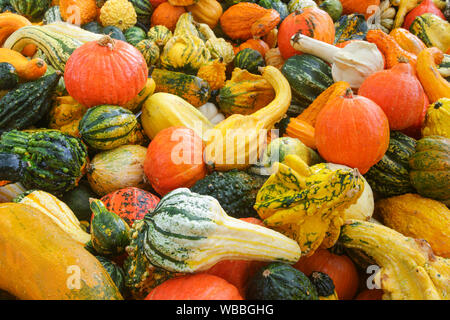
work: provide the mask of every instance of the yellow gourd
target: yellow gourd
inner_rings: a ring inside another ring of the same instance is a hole
[[[450,98],[441,98],[429,107],[427,111],[424,123],[422,129],[422,136],[438,135],[450,138]]]

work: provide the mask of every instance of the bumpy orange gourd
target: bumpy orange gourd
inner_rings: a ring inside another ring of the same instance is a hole
[[[67,22],[78,25],[82,25],[94,21],[97,15],[97,8],[95,0],[60,0],[59,3],[60,11],[62,19]]]
[[[407,30],[402,28],[396,28],[391,31],[389,35],[394,38],[395,41],[399,44],[401,48],[415,55],[417,55],[423,50],[427,48],[421,39]]]
[[[20,53],[16,51],[10,49],[4,48],[0,48],[0,62],[6,62],[12,64],[16,70],[18,75],[21,79],[29,81],[37,79],[44,75],[47,69],[47,65],[43,59],[37,58],[29,60]]]

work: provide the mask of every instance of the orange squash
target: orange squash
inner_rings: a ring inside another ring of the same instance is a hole
[[[83,245],[74,240],[46,215],[31,206],[15,203],[0,204],[0,253],[0,289],[8,292],[21,300],[121,300],[122,296],[108,274],[97,259],[86,250]]]
[[[218,23],[220,18],[222,15],[223,11],[222,7],[218,1],[214,0],[199,0],[194,4],[186,7],[187,11],[191,12],[193,17],[196,22],[201,23],[206,23],[210,28],[214,29]]]
[[[377,8],[380,4],[380,0],[340,0],[341,3],[343,8],[343,14],[348,14],[357,13],[364,14],[366,18],[366,19],[373,14],[373,11],[368,10],[370,6],[377,6]]]
[[[427,48],[421,39],[407,30],[402,28],[396,28],[391,31],[389,35],[394,38],[395,41],[399,44],[401,48],[415,55],[417,55],[423,50]]]
[[[44,60],[38,58],[29,60],[20,53],[16,51],[10,49],[4,48],[0,48],[0,62],[6,62],[12,64],[16,70],[18,75],[21,79],[29,81],[37,79],[44,75],[47,69],[47,65]]]
[[[159,25],[163,25],[167,27],[170,31],[174,32],[179,17],[187,11],[182,7],[176,7],[167,2],[163,2],[155,9],[151,17],[151,26]]]
[[[236,55],[238,52],[247,48],[249,48],[253,49],[257,51],[264,57],[269,48],[268,44],[261,39],[248,39],[248,40],[241,44],[238,48],[237,52],[235,52]]]
[[[10,35],[18,29],[23,27],[33,25],[28,19],[21,15],[8,12],[0,13],[0,46],[4,45],[3,44]],[[34,44],[30,44],[25,47],[22,51],[23,55],[31,57],[36,53],[37,48]]]
[[[60,11],[62,19],[67,22],[78,25],[82,25],[94,21],[97,16],[97,6],[95,0],[60,0],[59,3]]]
[[[302,142],[308,147],[313,148],[311,149],[316,149],[315,134],[315,128],[305,121],[299,119],[295,119],[290,119],[286,132],[285,136],[299,139]]]

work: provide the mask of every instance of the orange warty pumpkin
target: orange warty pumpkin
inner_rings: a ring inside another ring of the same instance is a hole
[[[59,4],[61,16],[64,21],[74,24],[81,25],[94,21],[97,15],[97,6],[95,0],[60,0]]]
[[[169,127],[159,132],[148,146],[146,157],[144,164],[144,171],[154,190],[162,196],[175,189],[182,187],[188,188],[194,185],[196,181],[205,177],[206,173],[206,165],[203,159],[203,151],[204,147],[202,139],[190,128],[180,127]]]
[[[358,91],[359,95],[369,98],[380,106],[388,117],[390,130],[401,130],[410,127],[418,122],[423,112],[424,97],[425,93],[423,88],[420,82],[415,75],[415,71],[409,63],[399,63],[390,69],[377,72],[368,77],[362,84]]]
[[[69,94],[78,102],[88,107],[105,104],[116,105],[124,105],[135,97],[144,87],[147,81],[148,73],[147,63],[141,53],[133,46],[123,41],[113,39],[106,35],[98,41],[93,41],[85,43],[74,51],[66,63],[64,77],[66,88]]]
[[[281,24],[278,31],[278,46],[282,56],[285,60],[296,54],[301,54],[301,52],[294,49],[290,43],[291,37],[298,32],[305,35],[324,42],[331,44],[334,42],[335,34],[335,29],[333,21],[328,13],[316,7],[309,7],[302,10],[295,11],[286,17]]]
[[[164,2],[160,4],[154,11],[151,17],[151,26],[161,25],[166,26],[169,30],[174,31],[178,20],[181,15],[186,12],[185,7],[172,6],[169,2]]]
[[[144,300],[243,300],[237,288],[220,277],[204,273],[197,274],[187,275],[167,280],[152,290]]]
[[[307,257],[303,257],[293,266],[297,269],[309,276],[315,271],[326,273],[333,281],[339,300],[349,300],[353,298],[357,291],[359,283],[359,276],[356,267],[353,262],[348,256],[335,254],[325,249],[319,249],[311,256]]]
[[[351,89],[349,89],[344,96],[336,97],[332,100],[321,110],[316,119],[315,132],[315,140],[317,149],[322,157],[329,162],[346,165],[353,168],[358,168],[361,174],[365,174],[368,170],[382,158],[388,147],[389,143],[389,125],[387,117],[381,108],[374,101],[362,96],[353,96]]]

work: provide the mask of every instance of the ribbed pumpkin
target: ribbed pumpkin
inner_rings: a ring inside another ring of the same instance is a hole
[[[157,44],[153,41],[148,39],[145,39],[136,44],[136,48],[141,52],[145,59],[148,66],[154,65],[158,62],[160,55],[160,50]]]
[[[421,117],[423,110],[423,105],[425,92],[412,67],[409,63],[399,63],[390,69],[377,72],[368,77],[362,84],[358,91],[359,95],[366,97],[372,100],[380,106],[386,114],[389,120],[389,125],[391,130],[399,130],[407,128],[416,123]]]
[[[316,7],[309,7],[302,10],[296,11],[286,17],[281,24],[278,30],[278,46],[282,56],[285,60],[295,55],[301,53],[293,48],[290,43],[291,37],[298,32],[318,40],[331,44],[333,43],[335,36],[335,29],[333,21],[329,15],[324,11]]]
[[[128,188],[123,188],[108,194],[101,198],[101,200],[109,211],[113,212],[118,215],[131,227],[135,220],[142,220],[147,213],[154,209],[160,200],[158,197],[147,191],[134,187],[130,187]]]
[[[137,142],[142,142],[143,138],[142,134],[139,130],[138,122],[134,114],[130,111],[124,108],[116,106],[101,105],[88,109],[79,124],[79,132],[83,140],[92,148],[100,150],[109,150],[125,144],[134,144]]]
[[[74,51],[66,63],[64,78],[67,90],[72,97],[80,103],[89,107],[102,104],[117,105],[124,105],[135,97],[144,87],[147,81],[148,71],[147,65],[141,53],[133,46],[125,42],[118,40],[113,40],[108,35],[100,40],[86,43]]]
[[[402,133],[395,131],[391,131],[389,145],[388,149],[382,159],[367,172],[365,176],[371,187],[375,192],[384,197],[399,195],[411,192],[414,190],[411,184],[409,176],[409,159],[415,152],[416,141]]]
[[[440,136],[428,136],[421,139],[417,142],[416,151],[414,155],[410,158],[409,163],[411,169],[410,174],[411,183],[420,195],[441,201],[448,205],[450,204],[450,139]]]
[[[344,96],[338,97],[329,102],[323,110],[318,115],[315,128],[315,140],[317,148],[321,156],[329,162],[343,164],[353,168],[358,168],[363,175],[375,164],[381,159],[388,148],[389,142],[389,125],[388,120],[382,109],[374,102],[362,96],[353,96],[352,91],[348,89]]]
[[[206,174],[206,166],[203,157],[203,141],[192,129],[181,127],[169,127],[159,132],[153,139],[148,148],[144,164],[144,170],[146,175],[156,192],[163,196],[172,190],[183,187],[188,188],[194,185],[196,181],[202,179]]]

